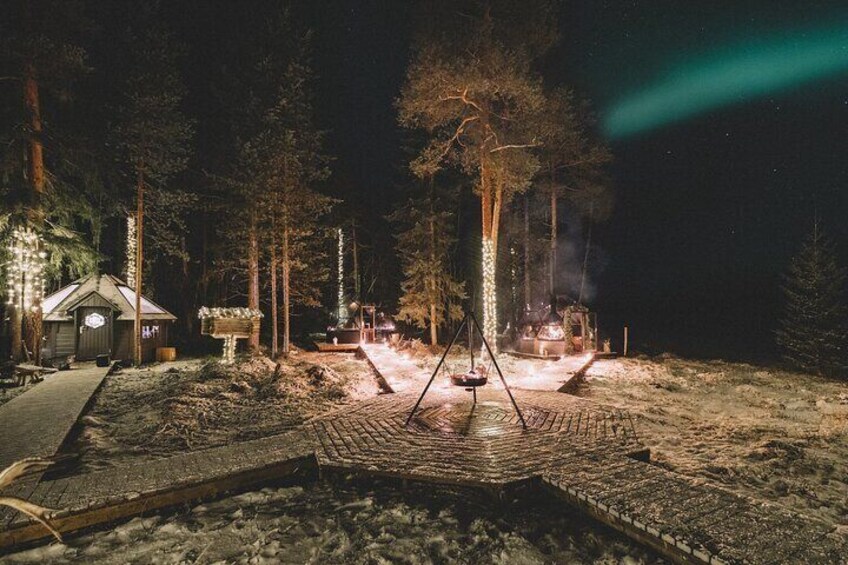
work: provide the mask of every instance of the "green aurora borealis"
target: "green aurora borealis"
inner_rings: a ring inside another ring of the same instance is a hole
[[[712,110],[744,102],[795,87],[813,81],[833,77],[848,71],[848,24],[835,27],[831,26],[773,35],[756,40],[739,43],[701,55],[696,55],[670,68],[655,81],[615,102],[604,115],[603,127],[609,138],[618,139],[649,131],[694,117]]]

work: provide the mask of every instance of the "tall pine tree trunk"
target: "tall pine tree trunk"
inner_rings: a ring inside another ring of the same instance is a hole
[[[23,80],[23,94],[29,132],[27,146],[27,175],[30,191],[28,206],[28,220],[32,227],[40,234],[44,224],[43,200],[45,188],[45,179],[42,138],[43,130],[40,108],[39,84],[33,64],[26,64]],[[36,365],[41,363],[42,317],[40,305],[40,293],[36,293],[36,298],[33,302],[33,308],[28,312],[19,312],[16,307],[12,313],[12,351],[15,358],[20,360],[22,338],[26,338],[27,348],[32,354],[32,360]],[[22,337],[22,325],[27,329]]]
[[[251,214],[248,238],[248,308],[255,310],[259,310],[259,249],[257,220],[254,212]],[[256,333],[252,333],[248,343],[250,350],[255,353],[259,351],[259,335]]]
[[[480,175],[481,189],[482,242],[481,247],[482,275],[483,321],[483,334],[494,352],[497,348],[496,336],[497,332],[496,265],[498,200],[486,165],[487,159],[486,155],[481,155]]]
[[[557,204],[557,196],[554,181],[554,174],[552,166],[550,172],[550,200],[551,218],[550,241],[550,256],[549,261],[550,265],[549,276],[549,292],[552,296],[556,289],[557,240],[557,225],[558,221]]]
[[[430,321],[430,335],[431,345],[438,345],[438,331],[437,306],[436,302],[437,296],[437,285],[435,272],[431,272],[429,281],[430,291],[430,303],[429,307],[430,313],[429,317]],[[429,221],[429,250],[431,270],[436,268],[436,239],[435,234],[434,185],[434,179],[432,174],[430,178],[429,210],[430,214]]]
[[[524,309],[529,307],[531,300],[530,257],[530,215],[529,194],[524,194],[524,228],[523,232],[524,246],[524,267],[523,271],[524,279]]]
[[[272,337],[271,358],[276,359],[278,355],[278,331],[277,286],[277,260],[276,237],[276,223],[272,221],[272,232],[270,250],[271,254],[270,261],[270,290]]]
[[[360,283],[360,279],[358,255],[358,244],[355,218],[352,223],[352,241],[353,263],[354,287],[354,296],[357,301],[361,301],[360,290],[361,292]]]
[[[288,356],[290,349],[290,306],[291,302],[290,297],[290,249],[289,240],[290,236],[289,229],[288,217],[284,218],[283,243],[283,291],[284,295],[283,310],[284,325],[283,342],[283,355]]]
[[[136,366],[140,366],[142,362],[142,310],[141,305],[143,270],[143,242],[144,198],[144,178],[141,164],[137,169],[137,200],[136,223],[136,236],[137,240],[136,247],[135,306],[134,331],[134,341],[133,356]]]

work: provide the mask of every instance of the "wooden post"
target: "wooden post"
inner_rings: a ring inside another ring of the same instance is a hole
[[[137,166],[137,199],[136,222],[136,253],[135,302],[133,356],[136,367],[142,365],[142,309],[141,302],[142,290],[143,264],[143,238],[144,216],[144,187],[143,162]]]
[[[628,339],[629,335],[628,328],[627,326],[624,326],[624,337],[623,352],[623,356],[625,357],[627,356],[628,348]]]

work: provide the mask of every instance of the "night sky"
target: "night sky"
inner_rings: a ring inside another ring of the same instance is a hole
[[[754,2],[596,2],[570,2],[561,12],[562,41],[542,64],[547,82],[570,85],[593,103],[601,133],[607,136],[615,156],[613,177],[616,205],[612,218],[596,228],[594,256],[596,294],[593,306],[599,313],[602,330],[616,338],[623,324],[629,323],[634,341],[649,350],[671,349],[682,353],[763,359],[773,355],[771,332],[780,303],[780,275],[817,213],[845,257],[848,242],[845,156],[848,149],[845,133],[848,122],[848,72],[836,72],[812,80],[780,85],[759,96],[732,95],[730,102],[664,126],[619,139],[602,130],[617,103],[661,81],[671,71],[706,60],[737,57],[740,52],[761,46],[766,55],[777,46],[807,41],[848,21],[848,11],[833,3]],[[303,13],[315,30],[318,122],[329,132],[329,151],[337,157],[332,185],[347,198],[356,193],[369,210],[385,213],[403,177],[402,131],[396,126],[393,104],[402,82],[413,24],[407,2],[318,2]],[[687,95],[697,102],[714,84],[699,85]]]
[[[772,332],[779,314],[781,274],[817,215],[848,264],[848,197],[845,192],[848,114],[848,9],[834,2],[602,2],[584,0],[564,3],[560,15],[561,42],[539,65],[549,85],[569,85],[593,104],[599,134],[607,139],[615,156],[611,174],[616,203],[611,218],[594,229],[591,282],[601,330],[616,346],[623,324],[630,325],[633,342],[644,350],[759,360],[774,359]],[[409,133],[397,126],[395,102],[403,82],[414,27],[412,3],[395,1],[329,1],[293,4],[295,18],[313,30],[316,122],[327,132],[327,152],[335,157],[325,191],[346,201],[341,214],[355,216],[370,228],[371,259],[377,270],[398,269],[386,216],[406,195]],[[188,86],[203,84],[222,34],[231,33],[233,11],[246,9],[246,4],[196,0],[173,5],[175,24],[197,55]],[[628,103],[657,92],[672,93],[658,103],[661,110],[639,122],[639,131],[617,132],[612,117]],[[396,272],[373,290],[386,305],[395,302],[398,293]],[[477,228],[475,201],[468,196],[460,213]],[[585,233],[585,226],[570,225],[567,213],[559,232],[573,236]],[[198,133],[198,144],[215,144],[214,130]],[[813,48],[801,65],[784,59]],[[821,44],[834,61],[824,61],[815,50]],[[681,117],[674,114],[679,105],[697,110]],[[747,55],[753,57],[753,68],[744,68]],[[192,100],[196,112],[204,100]],[[758,78],[761,68],[773,74]]]

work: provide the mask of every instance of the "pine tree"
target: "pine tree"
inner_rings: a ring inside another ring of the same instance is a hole
[[[845,301],[846,281],[846,269],[838,263],[837,255],[832,244],[822,232],[817,223],[804,242],[798,255],[792,259],[783,288],[785,299],[785,310],[776,337],[785,359],[796,368],[820,375],[848,377],[848,308]]]
[[[225,247],[220,250],[219,271],[236,277],[240,285],[246,282],[247,307],[260,308],[260,291],[269,290],[271,299],[272,354],[289,351],[291,309],[293,305],[318,306],[322,283],[328,279],[330,263],[325,257],[329,234],[322,221],[334,201],[314,190],[314,184],[327,177],[327,159],[321,152],[322,133],[314,127],[311,100],[312,73],[309,63],[310,34],[298,27],[287,9],[270,5],[260,10],[243,14],[245,25],[255,33],[239,37],[227,47],[232,59],[241,64],[223,70],[219,83],[219,94],[227,132],[232,141],[232,159],[218,177],[226,192],[227,209],[221,211]],[[278,300],[282,290],[282,347],[278,349]],[[257,335],[248,345],[254,352],[260,347]]]
[[[458,321],[463,317],[461,302],[465,297],[464,285],[452,276],[449,261],[451,250],[456,241],[452,231],[454,215],[446,208],[451,199],[446,195],[437,195],[433,177],[428,182],[426,195],[417,199],[411,199],[394,213],[390,219],[399,225],[403,231],[396,235],[398,252],[402,263],[404,279],[401,284],[403,294],[399,300],[399,318],[409,322],[422,329],[429,327],[431,344],[438,344],[438,328],[449,320]]]
[[[118,120],[113,134],[116,139],[116,145],[122,149],[127,176],[132,179],[135,191],[136,237],[136,308],[134,355],[135,364],[141,364],[141,299],[143,288],[145,248],[145,215],[149,217],[152,230],[147,236],[159,249],[169,253],[177,253],[182,214],[192,199],[170,186],[169,182],[187,166],[193,125],[180,108],[186,92],[177,62],[182,50],[171,34],[154,16],[154,12],[143,9],[138,28],[130,31],[128,76],[125,81],[125,97],[118,111]]]
[[[481,206],[481,257],[483,312],[482,318],[483,332],[492,346],[496,348],[497,318],[496,284],[498,237],[502,212],[515,193],[525,191],[538,168],[538,160],[531,149],[538,146],[533,117],[542,109],[543,97],[541,81],[531,70],[533,62],[555,42],[554,18],[549,1],[540,1],[518,3],[505,1],[479,2],[425,3],[419,35],[398,105],[400,122],[404,127],[427,130],[431,141],[410,166],[421,178],[433,174],[447,164],[455,165],[475,180]]]
[[[87,194],[68,183],[70,137],[60,130],[76,81],[88,73],[87,54],[80,42],[89,23],[79,2],[50,0],[12,0],[5,3],[0,24],[0,134],[0,195],[2,199],[1,214],[6,228],[27,227],[37,233],[49,255],[48,278],[56,278],[68,265],[75,273],[89,268],[95,259],[90,247],[82,244],[72,231],[74,222],[79,219]],[[15,304],[8,304],[13,358],[21,358],[22,318],[27,330],[24,336],[36,362],[40,361],[42,322],[38,296],[25,313]]]
[[[539,172],[539,188],[544,188],[550,201],[550,227],[548,269],[548,292],[552,294],[556,292],[561,281],[557,280],[558,200],[564,196],[568,204],[582,216],[587,216],[590,222],[607,214],[611,201],[608,185],[605,181],[603,167],[611,161],[611,154],[606,146],[590,134],[591,117],[586,110],[586,104],[576,100],[573,92],[565,88],[558,88],[546,93],[543,112],[538,115],[539,122],[537,126],[542,144],[539,150],[541,165]]]

